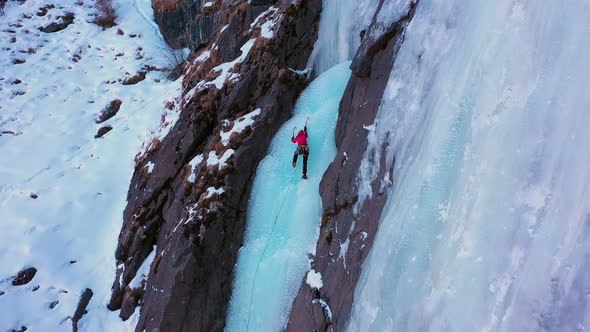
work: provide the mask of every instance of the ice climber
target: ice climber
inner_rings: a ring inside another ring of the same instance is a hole
[[[293,162],[292,164],[295,168],[297,164],[298,155],[303,154],[303,173],[302,178],[307,180],[307,165],[309,153],[309,148],[307,140],[308,137],[307,128],[305,125],[304,130],[299,131],[296,137],[292,137],[292,142],[298,145],[295,151],[293,158]]]

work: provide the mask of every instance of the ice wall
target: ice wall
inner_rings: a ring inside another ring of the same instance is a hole
[[[317,73],[321,73],[339,63],[352,59],[361,42],[360,32],[367,28],[374,14],[379,2],[378,0],[323,0],[321,18],[319,26],[319,36],[309,61],[309,66],[314,68]]]
[[[368,128],[372,148],[366,152],[359,180],[361,201],[372,195],[367,184],[377,172],[369,166],[370,156],[376,161],[389,132],[387,159],[391,164],[395,155],[395,182],[384,211],[373,247],[364,265],[348,327],[349,331],[477,331],[581,330],[590,326],[588,299],[590,236],[590,157],[586,147],[590,142],[590,95],[587,90],[587,79],[590,75],[590,46],[588,42],[590,5],[587,1],[550,2],[501,0],[497,1],[473,1],[421,0],[395,63],[375,126]]]
[[[269,154],[259,165],[248,208],[248,223],[244,244],[240,251],[235,270],[234,290],[228,312],[226,331],[245,331],[251,306],[249,331],[279,331],[287,323],[290,308],[304,275],[309,268],[308,254],[315,250],[321,216],[321,200],[319,194],[319,184],[325,170],[336,154],[334,134],[339,103],[350,75],[350,62],[345,62],[329,70],[313,81],[300,97],[296,105],[293,118],[283,125],[272,142]],[[301,180],[301,157],[295,170],[291,165],[295,144],[291,143],[291,137],[294,127],[302,128],[308,115],[311,119],[308,125],[310,152],[308,168],[308,180]],[[271,230],[278,215],[277,224],[271,237]],[[254,275],[260,259],[260,264],[254,285]],[[266,242],[270,241],[267,249],[262,256]]]

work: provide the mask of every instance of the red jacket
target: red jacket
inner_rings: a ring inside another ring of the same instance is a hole
[[[307,131],[300,130],[297,136],[293,138],[292,137],[292,142],[298,144],[298,146],[307,145],[307,138],[308,136]]]

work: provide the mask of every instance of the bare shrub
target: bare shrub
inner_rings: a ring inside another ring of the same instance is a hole
[[[168,47],[162,49],[164,55],[165,67],[168,72],[169,70],[168,79],[172,80],[176,80],[182,75],[184,67],[186,60],[182,49],[173,49]]]
[[[115,8],[112,0],[95,0],[95,9],[97,10],[97,14],[94,23],[100,26],[104,29],[110,28],[116,25],[115,21],[117,17]]]

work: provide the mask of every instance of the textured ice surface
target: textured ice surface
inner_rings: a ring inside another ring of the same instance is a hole
[[[309,267],[308,253],[314,252],[321,218],[321,200],[319,194],[319,183],[325,170],[336,154],[334,135],[339,103],[350,75],[349,61],[334,67],[317,78],[301,95],[296,105],[293,118],[282,127],[273,140],[269,153],[259,164],[248,208],[247,227],[244,244],[240,250],[235,272],[234,290],[229,308],[226,331],[245,331],[252,296],[252,311],[250,319],[250,331],[279,331],[286,324],[292,302]],[[308,115],[310,119],[308,125],[310,152],[308,170],[309,180],[301,180],[302,156],[295,170],[291,165],[295,144],[290,142],[294,126],[302,129]],[[253,289],[254,273],[270,234],[274,221],[278,214],[277,224],[259,268]],[[283,199],[285,204],[279,214]]]
[[[362,30],[367,28],[374,14],[379,2],[378,0],[323,0],[322,5],[322,12],[319,27],[319,36],[309,61],[311,66],[313,66],[317,73],[321,73],[339,63],[352,59],[361,42],[360,33]]]
[[[588,42],[590,6],[587,1],[550,2],[542,1],[423,1],[419,4],[395,63],[378,117],[369,137],[373,147],[366,152],[359,183],[367,198],[366,184],[377,174],[368,161],[371,154],[378,154],[388,132],[390,146],[386,152],[389,163],[396,155],[395,182],[382,216],[374,245],[363,267],[348,328],[353,331],[486,331],[581,330],[590,327],[588,299],[590,280],[588,253],[590,249],[590,155],[587,150],[590,139],[590,95],[586,84],[590,73],[590,46]]]

